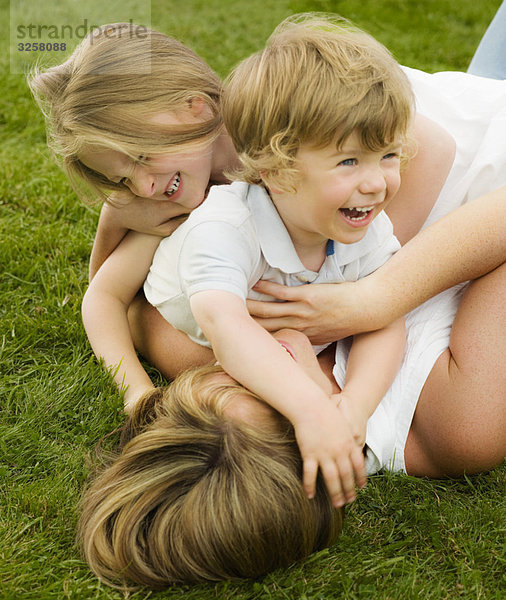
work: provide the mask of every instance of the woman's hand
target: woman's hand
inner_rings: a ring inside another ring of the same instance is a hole
[[[314,344],[328,343],[358,333],[382,326],[374,322],[370,312],[367,277],[356,282],[346,282],[335,284],[315,284],[290,287],[267,281],[259,281],[253,289],[284,302],[271,302],[252,300],[247,301],[248,310],[258,323],[269,331],[276,331],[283,328],[295,329],[306,334]]]

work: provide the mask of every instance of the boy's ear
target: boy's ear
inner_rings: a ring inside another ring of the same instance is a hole
[[[203,99],[197,96],[187,101],[191,114],[195,117],[199,117],[205,109],[206,105]]]
[[[263,183],[267,188],[271,192],[278,195],[282,193],[282,190],[278,186],[276,177],[274,173],[267,173],[261,170],[259,174],[261,178]]]

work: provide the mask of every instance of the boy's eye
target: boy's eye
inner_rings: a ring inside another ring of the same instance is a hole
[[[118,183],[121,184],[125,185],[127,180],[127,179],[128,178],[124,177],[120,179]]]
[[[398,157],[398,153],[396,152],[392,152],[385,154],[383,157],[383,159],[387,159],[396,158]]]
[[[339,165],[346,166],[352,166],[356,164],[356,159],[354,158],[349,158],[339,162]]]

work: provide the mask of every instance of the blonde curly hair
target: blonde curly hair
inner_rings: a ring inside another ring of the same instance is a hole
[[[318,148],[335,142],[338,150],[353,132],[357,132],[364,147],[374,151],[381,150],[395,141],[407,142],[403,161],[413,152],[410,130],[414,106],[414,97],[407,77],[386,48],[368,34],[355,28],[347,21],[335,15],[309,13],[288,18],[279,25],[269,39],[264,49],[241,62],[226,79],[222,103],[223,119],[241,160],[241,167],[229,175],[233,178],[259,185],[265,178],[276,179],[276,188],[294,193],[298,172],[296,154],[302,143]]]

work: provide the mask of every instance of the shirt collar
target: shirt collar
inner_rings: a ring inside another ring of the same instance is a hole
[[[255,225],[259,242],[264,258],[271,267],[277,268],[286,273],[299,273],[307,270],[301,261],[297,254],[289,234],[275,206],[264,187],[256,185],[249,185],[247,200]]]

